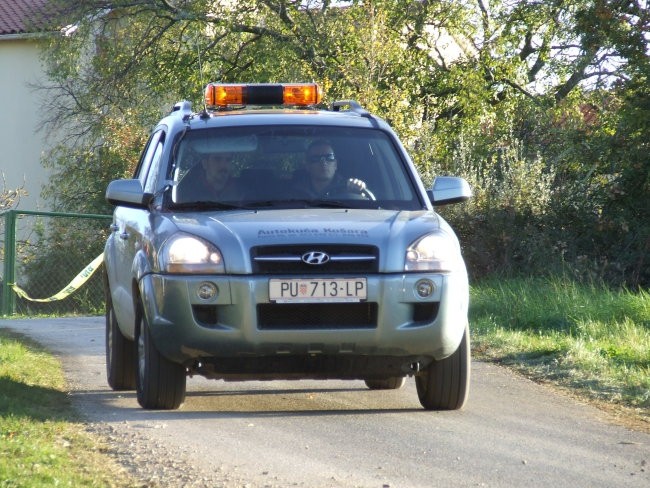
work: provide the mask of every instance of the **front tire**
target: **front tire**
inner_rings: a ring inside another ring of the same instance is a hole
[[[471,360],[469,332],[470,327],[466,326],[461,342],[457,350],[449,357],[440,361],[433,361],[424,372],[415,377],[419,401],[426,410],[456,410],[463,407],[468,397],[470,376]]]
[[[186,372],[183,366],[169,360],[159,353],[152,340],[149,326],[144,313],[141,312],[136,335],[138,359],[137,364],[137,399],[140,406],[146,409],[158,409],[171,410],[179,408],[184,401],[186,392]]]
[[[106,293],[106,312],[105,317],[106,321],[105,334],[106,359],[107,381],[110,387],[116,391],[134,390],[136,387],[136,349],[135,342],[126,338],[122,333],[118,325],[109,291]]]

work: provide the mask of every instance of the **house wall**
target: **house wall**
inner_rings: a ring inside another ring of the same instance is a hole
[[[29,194],[21,198],[17,208],[21,210],[48,210],[47,204],[40,195],[43,184],[48,180],[49,171],[41,166],[41,157],[46,148],[45,131],[38,130],[43,118],[40,111],[39,95],[29,85],[43,80],[44,76],[39,56],[39,40],[34,38],[18,36],[8,39],[3,35],[0,39],[0,177],[4,176],[4,185],[6,189],[14,189],[23,186]],[[0,188],[3,183],[0,179]]]

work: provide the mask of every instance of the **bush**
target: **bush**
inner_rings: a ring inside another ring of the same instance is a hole
[[[29,242],[22,244],[19,252],[20,262],[16,274],[16,282],[33,298],[46,298],[58,293],[88,264],[102,252],[106,237],[107,220],[76,219],[65,217],[38,217],[38,222],[33,228],[33,235]],[[32,315],[41,314],[55,314],[59,315],[82,314],[94,315],[103,313],[104,305],[103,283],[100,272],[96,272],[78,291],[60,301],[40,303],[17,298],[17,313]]]
[[[475,196],[467,203],[439,209],[459,233],[471,276],[476,279],[494,273],[507,276],[565,274],[584,282],[601,281],[613,286],[636,288],[650,285],[650,266],[647,261],[650,250],[650,167],[647,163],[650,135],[650,97],[647,88],[634,104],[629,96],[617,98],[609,92],[601,101],[593,93],[590,105],[584,106],[584,98],[575,103],[568,101],[561,107],[504,113],[500,120],[472,126],[466,123],[462,128],[441,125],[421,140],[415,159],[427,184],[438,174],[456,174],[465,177],[472,187]]]

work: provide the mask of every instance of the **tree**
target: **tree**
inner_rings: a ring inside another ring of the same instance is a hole
[[[15,189],[7,188],[6,182],[3,173],[2,178],[2,187],[0,190],[0,213],[3,213],[16,207],[17,207],[21,197],[27,194],[23,186]]]
[[[578,245],[578,235],[553,234],[569,209],[582,232],[593,226],[593,211],[613,210],[606,197],[611,180],[627,185],[641,180],[645,170],[632,164],[611,172],[603,155],[613,155],[618,141],[604,136],[614,127],[628,134],[629,156],[643,154],[647,128],[640,128],[628,92],[642,96],[648,55],[648,10],[646,1],[579,0],[463,2],[388,0],[317,1],[313,0],[246,0],[235,2],[192,0],[81,0],[72,4],[61,0],[61,24],[69,34],[54,40],[48,56],[51,125],[64,127],[69,137],[52,153],[51,162],[56,171],[48,193],[58,209],[108,212],[102,193],[108,180],[131,173],[149,127],[177,100],[190,99],[196,108],[202,106],[202,88],[207,81],[319,81],[326,89],[326,100],[354,98],[389,121],[404,140],[427,184],[436,173],[462,173],[476,186],[477,197],[469,209],[491,222],[489,228],[496,253],[505,241],[518,243],[522,220],[530,231],[515,253],[537,260],[541,269],[555,254],[550,248],[560,245]],[[593,205],[576,205],[576,192],[589,188]],[[528,195],[537,201],[524,201],[516,195],[541,183],[539,190]],[[471,222],[473,218],[461,211],[452,211],[449,218]],[[484,239],[465,226],[470,244]],[[635,198],[642,197],[643,186],[632,186]],[[607,256],[613,256],[612,244],[607,245]],[[588,105],[599,117],[589,117]]]

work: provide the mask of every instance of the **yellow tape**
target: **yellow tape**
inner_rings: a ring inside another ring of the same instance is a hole
[[[76,291],[88,280],[99,267],[103,261],[103,253],[101,253],[85,268],[64,288],[56,294],[48,298],[40,299],[36,299],[29,297],[27,293],[15,284],[11,284],[11,286],[17,295],[27,300],[34,302],[49,302],[62,300]]]

